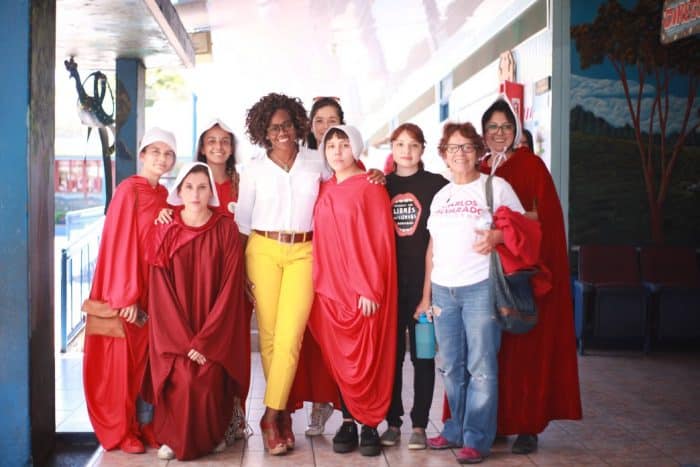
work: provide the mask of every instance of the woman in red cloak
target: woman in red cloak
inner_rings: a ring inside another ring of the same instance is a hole
[[[225,217],[233,219],[238,198],[239,174],[236,168],[236,139],[232,129],[221,120],[217,118],[209,122],[200,132],[195,156],[195,160],[207,164],[212,172],[219,201],[219,205],[212,208]],[[241,382],[240,393],[235,395],[233,412],[229,426],[226,432],[226,441],[229,446],[237,439],[245,438],[250,432],[245,417],[245,403],[248,394],[250,378],[250,365],[243,372],[247,376],[246,380]],[[161,211],[157,223],[167,224],[173,221],[173,209],[167,208]],[[252,311],[252,304],[247,299],[244,317],[245,323],[250,323]],[[250,339],[247,338],[247,350],[244,354],[250,354]],[[244,359],[241,364],[250,363],[249,359]]]
[[[247,383],[250,326],[243,318],[247,312],[245,304],[242,248],[236,226],[227,218],[208,208],[219,206],[219,199],[213,190],[214,178],[206,164],[193,162],[182,168],[167,201],[173,206],[184,204],[183,210],[177,210],[172,223],[158,226],[154,231],[148,260],[151,265],[149,302],[151,311],[150,346],[151,372],[155,396],[154,425],[155,437],[162,445],[158,452],[158,458],[186,460],[225,449],[224,434],[231,418],[235,393],[240,395],[242,385]]]
[[[153,128],[145,133],[139,148],[139,159],[143,165],[138,175],[131,176],[119,184],[107,211],[90,296],[91,300],[107,303],[111,309],[118,310],[122,321],[125,337],[112,337],[88,333],[85,338],[83,365],[83,383],[88,413],[96,435],[104,449],[109,450],[119,447],[128,453],[144,453],[145,448],[141,438],[144,434],[136,419],[136,400],[142,388],[148,355],[148,324],[141,326],[136,324],[139,311],[148,311],[147,298],[148,266],[145,260],[147,233],[160,210],[166,206],[167,190],[159,184],[160,177],[171,169],[175,162],[176,141],[173,134],[159,128]],[[148,444],[154,444],[150,438]]]
[[[483,136],[492,155],[480,166],[483,173],[493,172],[510,183],[524,208],[541,223],[542,235],[540,262],[551,274],[552,291],[536,298],[539,314],[538,325],[527,334],[519,335],[503,333],[499,359],[499,388],[498,433],[502,435],[518,434],[511,451],[518,454],[526,454],[537,450],[537,434],[543,432],[551,420],[564,419],[581,419],[581,407],[576,355],[569,267],[562,209],[551,175],[541,159],[526,148],[513,149],[514,141],[520,141],[520,123],[507,100],[500,98],[487,109],[482,118]]]
[[[201,130],[198,142],[196,160],[207,164],[211,170],[215,183],[219,204],[215,209],[224,216],[234,219],[240,176],[236,169],[236,159],[235,155],[237,142],[232,129],[219,119],[214,119]],[[243,438],[249,433],[245,417],[245,403],[248,394],[250,379],[250,359],[242,359],[241,363],[248,363],[248,367],[244,369],[244,373],[247,377],[240,385],[241,393],[235,395],[233,414],[226,436],[227,444],[232,444],[234,440]],[[252,311],[252,304],[246,299],[246,311],[243,318],[249,327]],[[243,353],[250,354],[250,340],[248,335],[247,348]]]
[[[358,446],[358,434],[355,419],[363,424],[359,442],[361,454],[370,456],[380,455],[381,449],[376,426],[385,418],[391,399],[394,365],[385,363],[395,361],[396,309],[397,296],[395,250],[391,209],[386,191],[382,186],[371,184],[357,162],[363,147],[361,136],[354,127],[339,125],[330,128],[325,134],[320,150],[335,173],[334,177],[322,184],[314,212],[313,265],[314,302],[309,321],[309,327],[320,346],[328,367],[339,387],[344,421],[333,439],[334,452],[350,452]]]

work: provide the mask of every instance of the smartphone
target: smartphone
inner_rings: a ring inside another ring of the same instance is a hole
[[[139,327],[143,327],[146,323],[148,320],[148,315],[146,312],[139,308],[137,312],[137,317],[134,323],[132,323]]]

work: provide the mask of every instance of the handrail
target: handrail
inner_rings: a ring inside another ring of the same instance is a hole
[[[85,319],[80,309],[83,300],[88,297],[90,289],[104,221],[103,215],[99,219],[90,224],[85,233],[62,250],[61,264],[61,352],[65,353],[68,345],[83,328]],[[78,259],[78,264],[74,263],[74,259]]]

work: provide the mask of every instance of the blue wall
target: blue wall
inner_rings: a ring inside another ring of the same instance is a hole
[[[0,43],[5,45],[3,55],[3,71],[0,75],[0,101],[4,104],[0,115],[0,174],[0,395],[0,405],[3,417],[0,426],[0,461],[2,465],[16,466],[29,464],[31,459],[29,395],[29,331],[30,327],[28,289],[28,153],[29,60],[30,42],[30,0],[13,0],[0,2]]]

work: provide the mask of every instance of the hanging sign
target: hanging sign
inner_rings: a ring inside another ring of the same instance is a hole
[[[683,38],[700,32],[700,0],[665,0],[662,13],[661,36],[661,43],[668,44]]]

